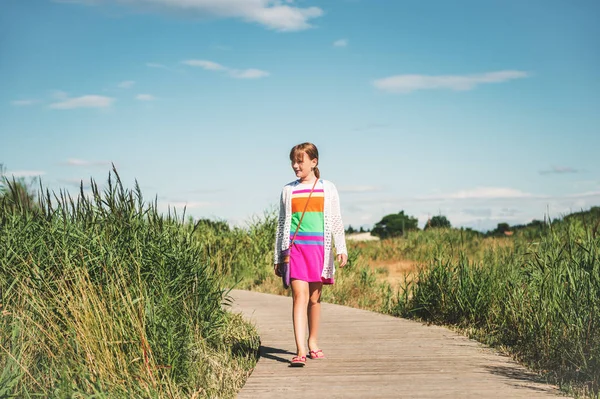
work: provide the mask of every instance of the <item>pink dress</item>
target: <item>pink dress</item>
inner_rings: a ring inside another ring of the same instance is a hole
[[[333,284],[335,280],[322,278],[324,262],[324,195],[323,184],[320,180],[316,185],[301,223],[293,246],[290,250],[290,278],[310,282],[321,282],[325,284]],[[308,199],[309,194],[312,188],[312,184],[298,184],[292,192],[292,213],[290,237],[291,242],[297,226]]]

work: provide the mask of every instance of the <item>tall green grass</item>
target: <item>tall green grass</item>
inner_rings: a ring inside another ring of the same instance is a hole
[[[600,383],[600,235],[598,231],[600,220],[590,223],[576,219],[568,219],[536,235],[537,239],[533,241],[517,238],[513,247],[488,248],[481,258],[473,261],[463,254],[457,259],[450,253],[439,252],[427,267],[420,269],[416,278],[405,284],[398,296],[398,302],[392,313],[400,316],[414,317],[440,324],[452,324],[468,330],[472,336],[488,344],[503,347],[525,363],[565,386],[573,385],[585,394],[598,395]]]
[[[406,237],[375,242],[349,242],[350,262],[344,269],[338,269],[335,285],[323,288],[323,297],[325,301],[448,325],[455,325],[482,342],[502,348],[533,369],[544,373],[549,380],[591,396],[598,395],[600,379],[600,244],[599,219],[566,218],[550,227],[519,231],[514,237],[486,238],[473,232],[454,229],[434,229],[409,233]],[[239,282],[239,287],[289,296],[290,291],[282,289],[280,280],[273,275],[271,260],[275,220],[268,215],[262,220],[257,220],[249,229],[252,239],[244,240],[244,231],[234,229],[223,235],[216,234],[213,256],[218,257],[235,252],[238,262],[221,262],[232,265],[227,271],[231,283]],[[384,269],[369,267],[369,262],[412,260],[420,265],[397,291],[381,279]]]
[[[424,231],[408,231],[404,236],[377,241],[357,242],[351,242],[350,247],[358,251],[362,261],[376,264],[383,261],[406,259],[421,263],[426,263],[432,261],[441,254],[457,259],[461,256],[465,255],[472,259],[481,258],[489,248],[504,247],[512,247],[513,241],[502,238],[485,238],[482,234],[469,230],[442,228],[434,228]]]
[[[258,345],[257,333],[238,317],[222,310],[222,298],[228,286],[289,295],[273,272],[272,255],[276,221],[273,211],[254,219],[243,228],[206,220],[184,222],[184,216],[158,214],[156,203],[145,203],[139,188],[124,190],[116,172],[102,193],[92,181],[92,194],[72,198],[63,193],[46,193],[39,203],[9,190],[0,201],[0,248],[7,249],[0,254],[0,396],[89,397],[232,397],[250,371]],[[434,229],[410,233],[401,238],[365,243],[349,243],[350,264],[336,273],[336,284],[323,289],[324,301],[459,327],[482,342],[505,349],[523,362],[565,386],[571,385],[590,395],[598,395],[600,380],[600,248],[599,222],[572,216],[543,229],[517,231],[513,237],[485,238],[473,232],[450,229]],[[397,293],[383,280],[386,270],[370,266],[393,260],[412,260],[420,265]]]
[[[115,170],[102,193],[93,181],[91,196],[82,192],[75,199],[63,192],[52,194],[47,190],[34,206],[19,201],[15,186],[9,188],[0,201],[0,361],[0,397],[170,397],[232,397],[250,372],[258,346],[256,332],[238,316],[223,311],[224,285],[206,253],[211,251],[198,238],[194,225],[185,223],[176,214],[160,215],[156,203],[146,203],[138,186],[133,190],[125,190]]]
[[[256,217],[250,220],[246,226],[230,227],[224,222],[211,222],[204,220],[196,222],[194,234],[203,244],[201,249],[203,256],[210,260],[218,274],[225,277],[231,287],[235,285],[239,288],[248,288],[261,284],[273,274],[272,268],[275,230],[277,221],[273,212],[267,212],[261,217]]]

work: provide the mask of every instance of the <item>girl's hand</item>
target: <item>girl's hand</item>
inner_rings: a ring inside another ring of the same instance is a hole
[[[348,256],[345,254],[338,254],[337,257],[337,261],[339,262],[339,266],[342,268],[346,265],[348,260]]]
[[[279,268],[279,264],[275,264],[274,266],[274,270],[275,274],[277,277],[281,277],[281,276]]]

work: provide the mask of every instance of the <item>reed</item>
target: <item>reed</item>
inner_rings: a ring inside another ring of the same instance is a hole
[[[519,231],[511,237],[484,237],[476,232],[454,229],[434,229],[409,233],[403,238],[364,242],[349,242],[350,261],[347,267],[336,274],[336,284],[323,289],[324,301],[452,326],[478,340],[512,354],[517,359],[572,393],[588,397],[598,397],[600,377],[600,237],[598,233],[600,218],[566,217],[547,227]],[[237,250],[244,254],[230,273],[230,284],[262,292],[290,295],[289,290],[284,290],[279,279],[273,275],[272,262],[274,223],[272,216],[266,216],[264,221],[258,220],[249,230],[262,232],[249,240],[233,239],[227,242],[222,236],[220,242],[231,246],[221,248],[224,253]],[[397,288],[386,282],[386,261],[413,261],[416,265]]]
[[[593,225],[577,219],[570,219],[550,227],[531,241],[525,238],[533,235],[526,234],[516,238],[513,247],[487,248],[482,257],[474,260],[463,254],[457,259],[450,253],[441,252],[424,268],[420,269],[416,277],[401,288],[393,314],[406,317],[414,317],[439,324],[455,325],[479,340],[494,346],[501,347],[532,368],[541,372],[551,380],[584,395],[597,397],[600,389],[600,237],[598,233],[599,219]]]
[[[223,310],[228,286],[289,295],[273,272],[272,257],[276,218],[272,211],[249,221],[245,227],[232,227],[224,222],[187,220],[174,212],[160,215],[155,202],[145,202],[137,183],[133,191],[124,188],[115,169],[109,177],[107,188],[101,192],[92,180],[90,195],[81,191],[77,197],[40,190],[37,201],[7,181],[0,202],[0,248],[7,249],[0,254],[0,396],[85,397],[232,397],[242,385],[254,364],[259,343],[256,331],[239,317]],[[487,238],[475,232],[455,229],[434,229],[412,232],[401,238],[367,242],[349,242],[349,265],[336,274],[336,285],[324,288],[322,300],[452,326],[489,345],[498,347],[572,392],[595,398],[600,396],[600,217],[580,213],[531,229],[521,229],[511,237]],[[416,265],[397,288],[386,281],[389,262],[412,262]]]
[[[258,346],[258,338],[253,328],[223,309],[224,283],[205,254],[206,248],[196,237],[194,227],[173,213],[162,215],[157,211],[156,203],[145,203],[138,185],[132,190],[125,189],[115,169],[109,177],[107,188],[101,192],[95,182],[91,182],[91,195],[82,191],[75,199],[64,192],[54,193],[41,190],[34,207],[19,201],[19,196],[11,195],[11,185],[0,201],[0,342],[0,396],[87,397],[233,397],[253,366]]]

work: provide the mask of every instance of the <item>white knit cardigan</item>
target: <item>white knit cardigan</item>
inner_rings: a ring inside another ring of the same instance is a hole
[[[326,279],[332,279],[335,272],[332,238],[336,249],[337,254],[347,254],[345,239],[345,233],[341,215],[339,196],[335,186],[332,182],[321,179],[320,180],[324,188],[324,264],[322,277]],[[284,186],[281,193],[279,211],[279,217],[275,240],[274,264],[282,263],[281,252],[288,249],[290,244],[291,216],[292,218],[291,195],[294,187],[301,183],[298,179]]]

